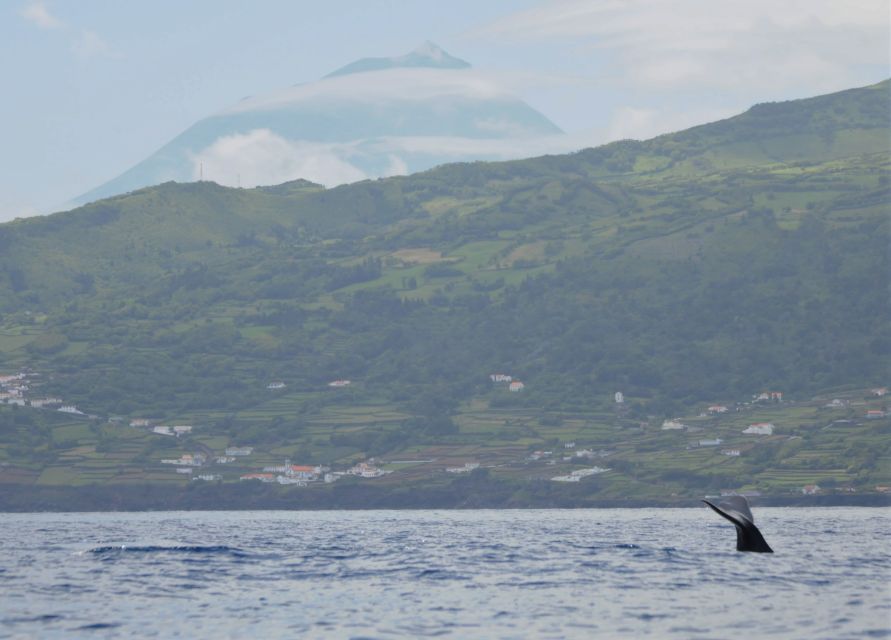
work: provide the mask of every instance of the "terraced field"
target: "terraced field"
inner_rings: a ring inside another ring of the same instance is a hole
[[[444,485],[459,476],[446,470],[476,464],[492,478],[518,484],[544,482],[577,469],[600,467],[609,470],[580,480],[579,489],[602,498],[694,496],[723,491],[759,492],[767,495],[800,494],[804,485],[820,485],[822,492],[869,493],[891,482],[891,466],[887,462],[889,419],[865,419],[867,410],[885,408],[888,403],[860,388],[802,401],[762,404],[750,402],[733,403],[726,414],[709,414],[702,410],[674,418],[686,428],[662,429],[662,420],[631,420],[623,413],[557,414],[528,409],[491,406],[492,396],[480,396],[462,406],[455,418],[459,431],[436,441],[371,452],[360,445],[397,430],[411,416],[386,404],[328,404],[304,420],[289,442],[251,442],[242,430],[255,421],[290,420],[296,409],[319,394],[282,393],[249,410],[226,416],[240,428],[222,433],[215,413],[182,416],[195,424],[193,433],[178,439],[127,426],[24,408],[0,408],[0,416],[27,413],[41,417],[40,431],[48,434],[45,454],[22,465],[8,432],[0,448],[0,482],[46,486],[76,486],[144,482],[185,485],[196,474],[221,475],[223,482],[237,482],[240,475],[289,461],[296,464],[321,464],[338,471],[368,459],[390,473],[380,478],[359,481],[381,486]],[[177,473],[176,467],[160,461],[191,453],[206,453],[209,461],[189,474]],[[214,464],[213,457],[223,455],[228,446],[252,445],[253,453],[226,464]],[[747,435],[741,431],[753,423],[772,423],[772,435]],[[839,399],[841,406],[828,408],[829,399]],[[868,455],[885,462],[871,464]]]

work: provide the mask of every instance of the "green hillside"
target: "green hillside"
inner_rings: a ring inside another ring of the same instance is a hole
[[[488,484],[522,502],[545,492],[536,484],[558,472],[564,452],[529,460],[530,453],[574,444],[597,453],[597,466],[611,469],[576,482],[545,483],[546,494],[580,499],[688,496],[721,489],[797,492],[804,483],[871,491],[891,481],[883,399],[868,390],[888,385],[889,327],[889,83],[793,102],[753,106],[746,114],[644,142],[625,141],[566,155],[502,163],[455,164],[414,175],[328,189],[301,181],[270,188],[228,189],[211,183],[164,184],[62,213],[0,225],[0,374],[28,373],[25,399],[53,396],[92,417],[21,407],[0,408],[0,481],[34,486],[154,482],[184,484],[190,476],[159,460],[201,450],[209,458],[243,444],[255,449],[250,461],[193,473],[232,479],[288,459],[338,470],[375,456],[394,473],[362,481],[395,491],[399,486],[439,486],[452,463],[479,463]],[[131,420],[151,417],[156,424],[188,424],[194,429],[176,439],[127,426]],[[776,434],[765,438],[738,435],[745,421],[772,421]],[[704,407],[718,402],[739,409],[733,417],[698,418]],[[753,394],[776,389],[785,399],[768,407],[748,404]],[[503,372],[524,383],[521,392],[491,381],[489,376]],[[719,433],[723,448],[739,449],[739,456],[699,444]],[[665,419],[685,416],[686,430],[662,430]],[[844,401],[830,411],[823,406],[832,399]]]

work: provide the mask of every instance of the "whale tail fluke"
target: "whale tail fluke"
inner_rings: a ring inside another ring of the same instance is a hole
[[[754,519],[745,496],[732,496],[724,499],[716,505],[706,500],[702,501],[717,513],[734,524],[737,532],[737,551],[746,551],[771,553],[773,552],[754,523]]]

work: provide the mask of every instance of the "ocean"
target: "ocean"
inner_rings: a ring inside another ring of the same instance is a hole
[[[583,510],[146,512],[0,514],[0,638],[411,638],[430,637],[461,638],[874,638],[891,637],[891,510],[884,508],[755,508],[755,518],[775,554],[736,553],[734,528],[704,506],[700,509],[587,509]]]

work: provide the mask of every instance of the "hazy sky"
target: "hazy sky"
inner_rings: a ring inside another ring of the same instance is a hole
[[[734,114],[757,102],[803,97],[876,82],[889,76],[889,10],[887,0],[747,0],[571,0],[547,2],[528,0],[351,0],[302,1],[292,0],[151,0],[0,0],[0,50],[3,96],[0,105],[0,221],[52,210],[134,165],[198,120],[228,107],[241,98],[311,81],[359,57],[402,55],[428,39],[494,77],[577,139],[579,147],[624,137],[642,138]]]

